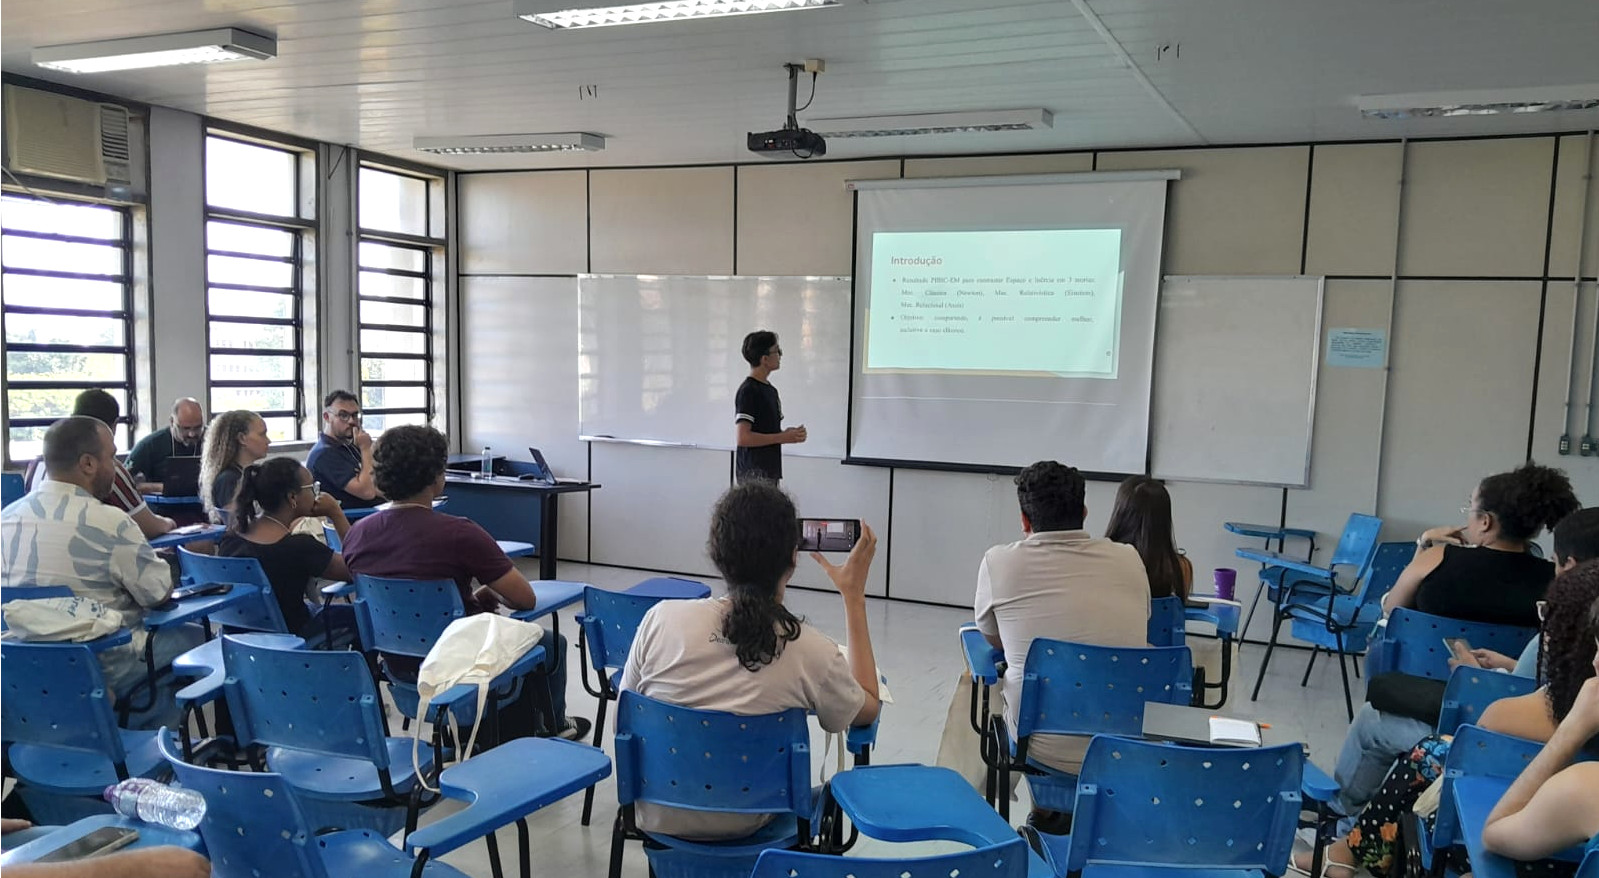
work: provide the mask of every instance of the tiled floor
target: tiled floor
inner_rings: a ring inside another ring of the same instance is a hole
[[[953,632],[971,616],[967,610],[870,600],[869,621],[877,658],[895,702],[885,707],[874,763],[934,762],[951,696],[964,664]],[[1336,662],[1319,660],[1306,688],[1298,686],[1308,652],[1278,651],[1256,704],[1247,698],[1264,648],[1248,645],[1242,651],[1228,714],[1271,722],[1274,732],[1309,743],[1313,761],[1329,770],[1347,726]],[[616,810],[614,784],[608,779],[597,788],[592,826],[580,826],[581,795],[545,808],[530,819],[535,874],[542,876],[604,876],[608,863],[611,824]],[[836,595],[795,589],[786,598],[787,605],[836,639],[843,639],[842,608]],[[560,577],[614,589],[626,588],[651,574],[636,571],[562,562]],[[560,629],[573,640],[568,691],[569,712],[593,718],[595,704],[578,683],[574,625],[566,612]],[[477,843],[442,859],[472,876],[491,876],[484,844]],[[628,878],[644,878],[648,871],[638,843],[628,845],[622,874]],[[515,874],[515,828],[500,832],[500,846],[508,874]],[[882,848],[864,840],[855,852],[866,854]],[[1026,811],[1025,801],[1011,811],[1018,823]],[[442,816],[448,804],[436,808],[423,822]],[[816,734],[812,753],[821,754],[824,742]],[[819,755],[813,761],[813,772],[822,769]],[[709,582],[719,593],[722,583]]]

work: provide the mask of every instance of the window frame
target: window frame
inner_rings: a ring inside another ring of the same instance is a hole
[[[436,425],[440,418],[439,355],[435,342],[445,314],[443,306],[447,299],[448,221],[446,199],[447,171],[363,154],[355,165],[355,241],[354,274],[355,380],[364,415],[422,415],[428,425]],[[429,234],[419,235],[369,228],[362,224],[360,191],[361,171],[369,170],[422,181],[427,187],[423,226]],[[365,330],[419,334],[423,340],[422,353],[367,353],[362,343]],[[417,252],[423,255],[421,270],[366,266],[361,258],[361,246],[368,243]],[[419,299],[367,294],[362,291],[363,275],[369,273],[420,280],[425,294]],[[408,360],[424,363],[423,380],[366,380],[363,361],[370,359]],[[424,317],[422,325],[370,323],[362,318],[362,304],[369,301],[380,304],[395,304],[421,307]],[[369,387],[422,388],[425,406],[366,406],[364,390]]]
[[[121,253],[120,275],[110,275],[31,268],[0,268],[0,284],[6,275],[13,275],[119,283],[121,287],[120,309],[112,311],[66,307],[16,306],[0,301],[0,339],[4,338],[5,317],[12,314],[117,319],[123,326],[123,345],[77,345],[58,343],[4,343],[5,353],[113,354],[123,357],[122,380],[114,384],[102,381],[16,380],[6,371],[4,393],[0,393],[0,411],[7,431],[0,447],[0,459],[8,467],[26,464],[11,457],[11,428],[48,427],[60,418],[12,418],[9,395],[13,390],[85,390],[93,388],[122,391],[124,402],[117,424],[126,426],[126,440],[130,447],[138,425],[135,294],[138,281],[135,262],[135,224],[138,219],[133,206],[7,187],[0,191],[5,198],[106,209],[120,215],[120,236],[114,239],[0,228],[2,234],[36,240],[118,247]]]
[[[320,229],[314,206],[317,193],[317,152],[313,144],[275,136],[261,136],[242,130],[207,123],[202,132],[202,181],[207,179],[210,141],[216,139],[284,152],[294,157],[294,217],[213,206],[202,182],[202,247],[205,276],[205,326],[206,410],[216,414],[215,390],[288,388],[293,401],[290,409],[258,410],[258,414],[265,420],[288,419],[294,424],[292,435],[277,441],[306,442],[311,401],[306,396],[318,377],[310,374],[308,364],[316,360],[307,351],[316,344],[315,329],[308,316],[316,314],[315,303],[307,299],[315,295],[316,235]],[[290,255],[282,257],[212,248],[210,223],[216,222],[291,233]],[[289,295],[292,305],[290,318],[214,315],[210,306],[211,289]],[[210,263],[213,256],[281,263],[291,265],[291,286],[281,287],[212,281]],[[212,375],[212,357],[256,355],[292,357],[292,377],[287,379],[218,379]],[[292,348],[252,348],[218,347],[212,341],[213,323],[243,326],[288,326],[293,341]]]

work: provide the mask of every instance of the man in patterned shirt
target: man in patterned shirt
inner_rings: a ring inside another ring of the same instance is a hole
[[[0,512],[0,551],[3,555],[3,584],[7,587],[65,585],[77,596],[96,600],[121,616],[122,625],[132,630],[132,643],[98,653],[108,686],[121,696],[144,677],[143,652],[148,634],[141,626],[145,611],[168,600],[173,586],[171,568],[156,555],[133,520],[124,512],[100,500],[115,477],[114,442],[109,428],[96,418],[75,415],[55,422],[44,435],[44,459],[49,477],[35,489]],[[157,667],[165,667],[179,653],[199,644],[192,632],[180,631],[160,635],[155,652]],[[157,705],[172,708],[169,697]]]

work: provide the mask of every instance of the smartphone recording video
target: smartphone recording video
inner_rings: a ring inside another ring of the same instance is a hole
[[[801,529],[801,537],[799,547],[800,551],[841,552],[848,552],[853,549],[861,534],[861,522],[856,519],[827,519],[803,518],[800,521]]]

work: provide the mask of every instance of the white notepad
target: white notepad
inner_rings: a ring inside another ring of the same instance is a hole
[[[1209,720],[1209,739],[1211,744],[1246,747],[1260,747],[1262,742],[1260,725],[1252,721],[1213,716]]]

